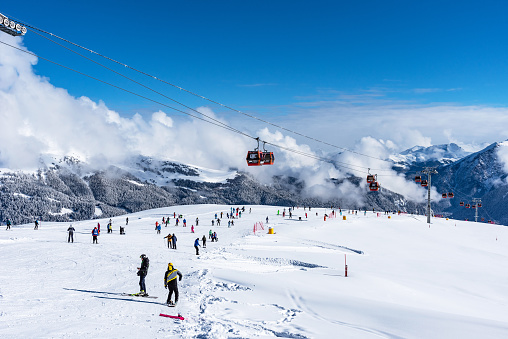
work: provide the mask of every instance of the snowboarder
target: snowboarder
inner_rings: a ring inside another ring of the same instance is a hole
[[[176,250],[177,248],[176,246],[177,238],[173,232],[172,237],[172,246],[173,246],[172,248]]]
[[[149,296],[146,292],[145,277],[146,277],[149,266],[149,261],[148,257],[144,254],[143,253],[140,257],[142,260],[141,267],[138,267],[138,271],[137,274],[140,278],[139,284],[140,286],[140,291],[139,295],[142,296]]]
[[[7,218],[6,224],[7,228],[5,229],[7,230],[11,229],[11,221],[8,219]]]
[[[37,219],[35,219],[34,224],[35,224],[34,229],[34,230],[38,230],[39,223]]]
[[[172,263],[168,263],[168,268],[165,274],[164,282],[166,290],[167,289],[168,289],[168,293],[167,304],[176,306],[177,302],[178,304],[179,295],[177,283],[177,275],[179,279],[180,282],[182,279],[182,275],[178,270],[174,268]],[[175,299],[174,303],[171,301],[173,292],[175,293]]]
[[[98,228],[97,227],[93,227],[95,228],[92,230],[93,243],[94,243],[98,244],[98,240],[97,238],[99,234]]]
[[[200,245],[199,242],[199,238],[196,238],[194,245],[194,246],[196,250],[196,255],[199,255],[199,249]]]
[[[72,223],[67,230],[69,234],[68,235],[68,243],[72,241],[73,244],[73,234],[75,230],[73,226],[72,227]]]
[[[172,236],[170,232],[166,237],[163,238],[167,238],[168,246],[168,248],[173,248],[172,243]]]
[[[202,238],[203,248],[206,248],[206,240],[207,240],[205,235],[204,234]]]

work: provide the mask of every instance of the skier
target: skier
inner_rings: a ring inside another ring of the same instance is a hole
[[[183,227],[186,227],[186,219],[183,219]]]
[[[213,219],[217,219],[217,213],[215,213],[215,218]]]
[[[177,275],[179,279],[180,282],[182,279],[182,275],[178,270],[174,268],[172,263],[168,263],[168,268],[165,274],[164,282],[166,290],[167,289],[168,289],[168,293],[167,304],[176,306],[177,302],[178,304],[179,295],[177,283]],[[175,299],[174,304],[171,299],[174,291],[175,295]]]
[[[99,244],[98,243],[98,242],[97,238],[99,234],[97,227],[93,227],[95,228],[92,231],[93,243]]]
[[[213,239],[216,241],[214,242],[218,242],[218,239],[217,234],[215,231],[213,234]]]
[[[202,238],[203,248],[206,248],[206,240],[207,240],[205,235],[204,234]]]
[[[177,249],[176,244],[177,238],[173,232],[172,237],[172,243],[173,249],[177,250],[175,249]]]
[[[196,250],[196,255],[199,255],[199,246],[200,246],[199,242],[199,238],[196,238],[194,245],[194,246]]]
[[[266,220],[267,225],[269,223],[269,219],[267,215]]]
[[[157,234],[160,234],[161,232],[161,223],[160,225],[157,221],[156,223],[156,226]]]
[[[179,222],[179,218],[177,218],[176,221],[176,226],[178,226]]]
[[[98,229],[98,234],[100,234],[100,224],[99,222],[96,228]]]
[[[144,254],[143,253],[140,257],[142,260],[141,267],[138,267],[138,271],[137,274],[140,278],[139,284],[140,286],[140,290],[139,295],[142,296],[149,296],[146,292],[145,277],[146,277],[149,266],[149,261],[148,257]]]
[[[8,219],[7,218],[6,225],[7,226],[6,230],[9,230],[11,227],[11,221]]]
[[[191,228],[191,233],[194,233],[194,225],[192,225]]]
[[[126,225],[128,225],[129,218],[127,216],[126,221]]]
[[[212,225],[213,227],[214,225],[214,220],[211,221]]]
[[[217,226],[220,226],[220,219],[217,219]]]
[[[73,226],[71,225],[73,224],[71,224],[68,229],[69,230],[67,230],[69,234],[68,235],[68,243],[72,241],[73,244],[73,234],[75,230]]]
[[[173,248],[172,245],[172,236],[170,232],[166,237],[163,238],[167,238],[168,246],[168,248]]]
[[[196,218],[196,226],[198,226],[199,222],[199,220],[197,216]]]
[[[35,224],[34,229],[34,230],[38,230],[39,223],[37,219],[35,219],[34,224]]]
[[[209,239],[213,238],[212,237],[212,231],[210,228],[209,233]]]
[[[107,231],[108,235],[110,233],[112,233],[112,225],[110,222],[107,226]]]

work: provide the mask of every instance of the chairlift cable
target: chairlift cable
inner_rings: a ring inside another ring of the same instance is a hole
[[[332,144],[304,134],[267,121],[229,106],[186,89],[182,87],[135,68],[97,52],[61,37],[52,33],[18,20],[22,24],[29,28],[54,37],[82,49],[130,69],[134,71],[171,86],[195,96],[228,109],[264,123],[280,129],[320,143],[352,153],[366,157],[386,162],[390,162],[389,160],[383,159],[373,156],[368,155],[342,147]]]

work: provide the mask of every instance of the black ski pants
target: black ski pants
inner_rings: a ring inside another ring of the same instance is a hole
[[[175,303],[177,303],[179,299],[179,293],[177,285],[177,278],[176,278],[168,283],[168,295],[167,302],[168,304],[171,300],[174,291],[175,295]]]
[[[73,233],[74,232],[69,232],[68,241],[69,242],[71,242],[71,240],[73,244]]]

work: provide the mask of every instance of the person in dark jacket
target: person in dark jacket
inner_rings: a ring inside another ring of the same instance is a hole
[[[203,248],[206,248],[206,240],[207,240],[205,235],[204,234],[202,238]]]
[[[143,253],[140,257],[142,261],[141,266],[142,267],[138,267],[138,271],[137,274],[140,278],[139,284],[140,286],[140,291],[139,295],[144,296],[149,296],[146,292],[145,278],[147,274],[149,266],[149,261],[148,257],[144,254]]]
[[[69,234],[68,237],[68,242],[70,242],[72,241],[73,244],[73,234],[75,230],[73,226],[71,225],[73,224],[71,224],[68,229],[69,230],[67,230]]]
[[[199,255],[199,249],[200,245],[199,242],[199,238],[196,238],[194,245],[194,246],[196,250],[196,255]]]
[[[178,302],[179,297],[179,293],[177,283],[177,275],[179,279],[180,282],[182,279],[182,275],[178,270],[174,268],[172,263],[170,263],[169,262],[167,271],[165,272],[165,276],[164,280],[165,288],[168,289],[168,293],[167,302],[168,305],[176,305]],[[173,302],[171,301],[173,292],[175,293],[175,301]]]
[[[177,248],[176,246],[177,238],[173,232],[172,236],[171,241],[172,239],[172,248],[176,250]]]
[[[11,229],[11,221],[8,219],[7,218],[6,224],[7,228],[5,229],[7,230]]]

